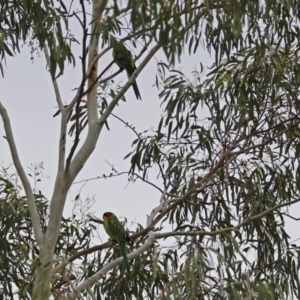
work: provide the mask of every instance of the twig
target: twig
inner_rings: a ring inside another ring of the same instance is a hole
[[[114,61],[112,61],[97,77],[94,81],[83,94],[84,95],[88,94],[94,87],[98,82],[101,77],[107,72],[109,68],[113,65]],[[116,72],[103,80],[100,82],[102,83],[106,82],[118,74],[122,72],[122,70],[118,70],[120,71]]]
[[[49,71],[52,81],[56,97],[56,101],[57,101],[59,107],[58,111],[54,116],[54,117],[61,112],[62,113],[61,126],[60,132],[59,147],[58,170],[58,174],[62,172],[64,168],[65,154],[66,136],[67,120],[67,116],[66,109],[62,102],[60,93],[58,85],[56,80],[52,75],[50,71]],[[47,46],[46,44],[44,47],[44,51],[47,63],[49,68],[50,68],[51,64],[49,53]]]
[[[213,205],[213,203],[209,202],[199,201],[201,202],[194,203],[187,200],[185,202],[189,204],[189,205],[196,206],[209,205]]]
[[[64,106],[61,99],[60,91],[58,86],[57,81],[52,75],[50,71],[51,67],[51,65],[49,53],[47,45],[45,43],[44,48],[44,50],[45,56],[51,77],[55,93],[56,97],[56,100],[58,104],[59,108],[59,109],[61,112],[64,108]]]
[[[199,236],[197,235],[213,236],[226,233],[231,231],[235,231],[239,230],[243,226],[248,224],[254,220],[259,219],[263,217],[273,211],[285,206],[291,205],[295,203],[300,202],[300,198],[295,200],[284,203],[279,204],[273,207],[268,209],[261,213],[252,217],[249,217],[244,220],[235,226],[225,228],[213,231],[196,231],[176,232],[156,233],[155,236],[156,239],[164,238],[172,236]]]
[[[127,126],[127,127],[131,129],[139,139],[139,141],[140,139],[145,147],[145,143],[142,139],[141,136],[135,129],[135,127],[134,127],[127,122],[122,119],[116,115],[112,113],[111,114],[111,115]],[[166,179],[164,175],[163,169],[159,161],[154,156],[147,152],[147,156],[148,154],[157,164],[159,168],[160,172],[161,175],[163,180],[164,188],[165,190],[167,187],[167,183]]]
[[[99,176],[92,178],[75,182],[74,183],[74,184],[85,183],[89,181],[100,179],[106,179],[114,177],[117,177],[123,175],[133,175],[137,177],[139,179],[148,184],[152,186],[158,190],[162,193],[163,193],[163,190],[157,186],[153,183],[144,179],[144,178],[139,175],[138,174],[126,171],[122,172],[117,172],[117,174],[112,174]]]
[[[85,79],[86,65],[86,60],[87,52],[86,54],[87,33],[88,31],[86,27],[86,15],[84,1],[80,1],[82,7],[83,15],[83,21],[82,21],[78,18],[83,30],[83,34],[82,55],[82,81],[79,88],[79,92],[76,104],[75,117],[76,115],[75,126],[76,130],[75,131],[75,139],[70,151],[68,158],[67,156],[66,165],[66,170],[68,170],[73,156],[78,145],[80,140],[80,135],[81,131],[79,121],[80,115],[79,117],[80,112],[79,108],[81,100],[83,96]],[[74,15],[77,17],[77,14]]]

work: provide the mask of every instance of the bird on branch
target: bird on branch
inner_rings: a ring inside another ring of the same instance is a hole
[[[103,214],[103,225],[106,232],[113,240],[117,241],[119,245],[120,251],[124,259],[124,264],[126,267],[128,274],[127,272],[128,276],[130,274],[130,270],[126,249],[126,242],[133,246],[133,241],[130,239],[128,233],[115,215],[111,212],[107,212]]]
[[[123,70],[124,69],[126,70],[128,78],[130,78],[136,69],[135,62],[134,58],[130,50],[128,50],[122,41],[118,42],[114,40],[113,43],[113,52],[112,52],[115,63]],[[134,92],[138,101],[141,97],[136,81],[135,80],[132,85]]]

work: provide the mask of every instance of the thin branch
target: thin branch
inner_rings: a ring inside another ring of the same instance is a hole
[[[80,108],[79,110],[81,99],[83,96],[85,79],[86,65],[86,60],[87,52],[86,54],[87,35],[88,31],[86,27],[87,21],[86,22],[86,17],[85,6],[84,1],[80,1],[82,9],[83,15],[83,21],[82,21],[78,18],[83,30],[82,56],[81,61],[82,59],[82,81],[79,88],[79,93],[76,104],[75,115],[76,118],[75,123],[75,139],[70,151],[68,158],[67,156],[66,165],[66,170],[68,170],[73,156],[78,145],[80,140],[80,136],[81,130],[79,122],[80,116]],[[77,17],[77,13],[75,16]]]
[[[144,45],[138,56],[135,57],[135,61],[139,59],[143,54],[145,51],[146,53],[146,51],[150,45],[153,39],[152,37],[151,37],[148,42]]]
[[[61,112],[64,108],[64,106],[62,102],[60,92],[57,81],[52,75],[50,71],[51,67],[50,69],[51,64],[50,57],[47,45],[45,43],[44,48],[44,50],[45,56],[51,77],[55,93],[56,97],[56,100],[58,104],[60,110]]]
[[[111,115],[127,126],[127,127],[131,129],[139,139],[139,141],[140,139],[145,147],[145,143],[141,137],[141,136],[132,125],[128,125],[130,124],[119,117],[112,113],[111,114]],[[159,168],[163,181],[164,185],[164,189],[168,188],[167,187],[167,185],[163,170],[163,169],[159,161],[154,156],[147,152],[147,153],[157,164]]]
[[[284,203],[279,204],[273,207],[268,209],[261,213],[252,217],[249,217],[244,220],[235,226],[225,228],[213,231],[196,231],[176,232],[156,233],[154,238],[159,239],[174,236],[196,236],[200,235],[207,236],[214,236],[225,233],[238,230],[242,227],[248,224],[254,220],[259,219],[279,208],[294,204],[298,202],[300,202],[300,198],[295,200]]]
[[[130,175],[133,175],[137,177],[137,178],[150,185],[157,189],[162,193],[163,193],[163,190],[161,189],[153,183],[149,181],[148,181],[136,173],[131,172],[127,172],[129,176]],[[106,160],[105,160],[109,165],[115,172],[120,173]]]
[[[214,204],[211,202],[206,202],[202,201],[195,203],[191,202],[187,200],[185,202],[189,204],[189,205],[196,206],[212,205]]]
[[[111,114],[112,116],[121,122],[133,131],[138,138],[141,139],[140,134],[136,131],[135,127],[134,127],[127,122],[122,119],[116,115],[112,113]]]
[[[300,219],[300,218],[297,218],[292,216],[285,213],[283,213],[281,214],[296,221],[299,221]]]
[[[113,65],[114,61],[112,61],[97,77],[95,80],[88,88],[83,94],[84,95],[88,94],[94,87],[97,83],[97,85],[100,84],[100,81],[98,84],[99,79],[107,72],[112,65]],[[123,71],[121,68],[120,70],[116,72],[108,77],[102,80],[101,82],[102,83],[106,82],[115,76]]]
[[[7,140],[9,145],[12,158],[15,166],[24,188],[26,195],[30,214],[37,244],[40,246],[43,244],[44,238],[43,231],[42,233],[40,218],[36,207],[35,200],[32,189],[30,183],[22,166],[14,139],[9,117],[7,112],[0,100],[0,113],[2,117],[3,122]]]
[[[133,175],[137,177],[139,179],[148,184],[152,186],[158,190],[162,193],[163,193],[163,190],[153,183],[149,181],[146,180],[142,177],[136,173],[128,172],[129,171],[125,171],[123,172],[117,172],[117,174],[113,174],[99,176],[92,178],[75,182],[73,183],[76,184],[77,184],[85,182],[85,183],[89,181],[100,179],[106,179],[114,177],[117,177],[125,174],[128,175]]]
[[[58,85],[56,80],[52,75],[50,71],[49,71],[52,81],[56,97],[56,101],[57,101],[59,108],[57,113],[58,115],[62,111],[61,126],[59,144],[58,166],[58,173],[60,173],[64,170],[65,158],[66,133],[67,125],[67,114],[66,109],[62,102],[60,93]],[[44,47],[44,51],[47,63],[49,68],[50,68],[51,63],[48,48],[46,44]]]
[[[292,128],[294,128],[300,124],[300,121],[298,121],[290,127],[288,127],[284,130],[283,130],[271,137],[258,144],[251,146],[250,146],[246,148],[242,148],[242,149],[238,151],[232,152],[233,155],[237,155],[248,152],[248,151],[265,145],[276,139],[278,137],[289,131]],[[243,138],[243,139],[247,140],[244,138]]]
[[[98,84],[99,85],[104,83],[110,80],[119,74],[124,70],[120,69],[119,70],[115,72],[109,76],[105,78],[104,79],[99,81]],[[112,65],[114,61],[109,65],[110,66]],[[101,78],[100,76],[99,78]]]

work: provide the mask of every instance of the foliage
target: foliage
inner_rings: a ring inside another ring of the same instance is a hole
[[[1,11],[0,26],[0,55],[1,59],[0,68],[2,75],[4,75],[4,71],[2,63],[6,55],[13,56],[20,51],[20,46],[23,42],[27,42],[31,48],[33,53],[36,49],[42,49],[47,42],[51,56],[51,74],[55,75],[58,66],[61,75],[63,73],[65,61],[74,62],[74,58],[71,52],[70,44],[78,41],[68,31],[68,25],[64,29],[64,24],[67,25],[68,12],[63,0],[57,1],[48,0],[44,1],[26,0],[28,1],[16,0],[10,1],[2,0],[0,2]]]
[[[2,29],[6,33],[0,49],[2,57],[19,49],[19,41],[31,39],[43,47],[46,41],[50,49],[51,75],[60,75],[67,60],[72,61],[71,46],[63,36],[60,22],[66,21],[66,32],[70,18],[78,18],[83,29],[82,48],[83,81],[78,88],[78,100],[74,102],[67,114],[69,134],[76,137],[68,160],[71,164],[82,129],[89,125],[89,101],[83,100],[83,96],[89,97],[93,86],[97,83],[98,103],[101,126],[109,124],[103,116],[109,115],[119,99],[125,100],[123,88],[115,90],[112,79],[117,73],[102,79],[108,68],[102,70],[96,81],[85,87],[85,80],[92,78],[85,73],[85,60],[89,50],[85,43],[88,35],[99,38],[104,52],[110,49],[110,37],[114,36],[140,50],[139,58],[147,51],[149,58],[141,62],[145,64],[155,55],[148,48],[154,44],[164,52],[167,60],[159,62],[156,81],[162,103],[162,117],[156,129],[142,133],[122,120],[137,136],[132,145],[132,151],[125,157],[129,162],[129,176],[131,180],[142,179],[161,191],[161,201],[147,215],[147,228],[139,224],[131,233],[135,243],[131,263],[131,277],[129,282],[121,276],[118,247],[111,242],[91,247],[92,237],[97,236],[97,228],[84,218],[63,219],[54,257],[55,270],[52,280],[52,295],[60,300],[77,292],[87,299],[284,299],[299,298],[299,247],[292,242],[286,229],[286,221],[298,220],[289,208],[300,202],[299,193],[300,109],[299,100],[299,5],[297,1],[159,1],[131,0],[122,5],[116,1],[108,2],[101,20],[93,20],[90,32],[84,14],[69,13],[61,0],[58,8],[50,1],[23,1],[16,12],[12,10],[11,2],[3,1],[4,13]],[[20,194],[20,188],[3,172],[0,187],[2,217],[0,221],[1,239],[0,258],[0,277],[10,279],[0,283],[4,299],[18,292],[21,298],[29,298],[38,261],[39,251],[34,239],[26,198]],[[189,77],[176,68],[188,50],[188,54],[200,52],[201,45],[213,53],[215,61],[206,74],[203,65]],[[34,193],[43,231],[47,231],[48,217],[48,202],[39,190]],[[152,174],[157,176],[158,182],[149,182]],[[81,290],[77,288],[90,282],[94,283]],[[81,11],[85,13],[85,3],[81,1]],[[62,173],[69,171],[67,163]],[[103,64],[103,57],[99,55],[99,61]],[[113,176],[120,175],[113,169]]]
[[[17,177],[10,168],[3,168],[0,177],[0,207],[1,211],[0,226],[1,245],[0,254],[0,299],[15,299],[16,295],[20,299],[31,299],[33,283],[31,279],[39,262],[39,251],[34,236],[27,203],[22,191],[19,181]],[[65,257],[68,257],[81,250],[91,247],[92,232],[97,228],[86,222],[86,217],[84,213],[78,217],[74,216],[67,218],[63,218],[61,233],[56,248],[54,261],[56,265]],[[70,280],[78,280],[78,270],[68,269],[53,277],[52,286],[52,293],[57,296],[61,295],[61,290],[65,290]],[[43,195],[40,190],[36,190],[35,197],[38,210],[40,214],[44,230],[48,216],[48,210],[49,202]],[[38,181],[42,180],[40,167],[38,167],[32,176]]]
[[[299,115],[298,90],[299,80],[295,71],[299,62],[294,47],[276,47],[263,42],[251,46],[225,60],[220,64],[213,67],[202,83],[201,73],[195,73],[194,82],[190,82],[180,72],[163,79],[166,85],[161,94],[165,105],[165,114],[154,134],[147,132],[133,142],[135,149],[131,154],[132,171],[140,170],[146,176],[155,166],[159,167],[159,173],[169,193],[165,201],[179,202],[167,213],[165,221],[174,225],[173,234],[187,232],[182,238],[178,238],[178,251],[173,251],[173,261],[177,262],[176,256],[181,252],[186,258],[180,269],[186,269],[192,251],[193,267],[194,271],[183,276],[179,273],[176,285],[172,286],[173,293],[180,293],[184,299],[191,298],[190,291],[194,291],[195,300],[200,295],[208,299],[241,299],[245,297],[252,299],[287,299],[293,294],[299,297],[299,285],[298,270],[299,250],[297,246],[292,245],[285,227],[286,217],[294,217],[287,212],[286,206],[299,202]],[[185,290],[187,280],[199,283],[199,269],[203,278],[200,278],[201,285],[197,285],[198,293],[192,287]],[[215,229],[220,229],[220,236],[216,238]],[[218,167],[211,176],[206,175]],[[195,237],[193,232],[200,232]],[[185,245],[184,249],[179,245]]]

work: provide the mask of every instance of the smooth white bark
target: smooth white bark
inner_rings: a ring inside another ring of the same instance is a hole
[[[35,200],[32,189],[30,183],[21,163],[18,153],[16,145],[14,139],[9,117],[7,112],[0,100],[0,112],[3,122],[6,135],[6,138],[8,142],[11,154],[14,164],[19,176],[25,191],[26,196],[28,205],[33,227],[34,232],[37,243],[40,247],[43,243],[44,239],[44,235],[41,228],[40,218],[36,207]]]

